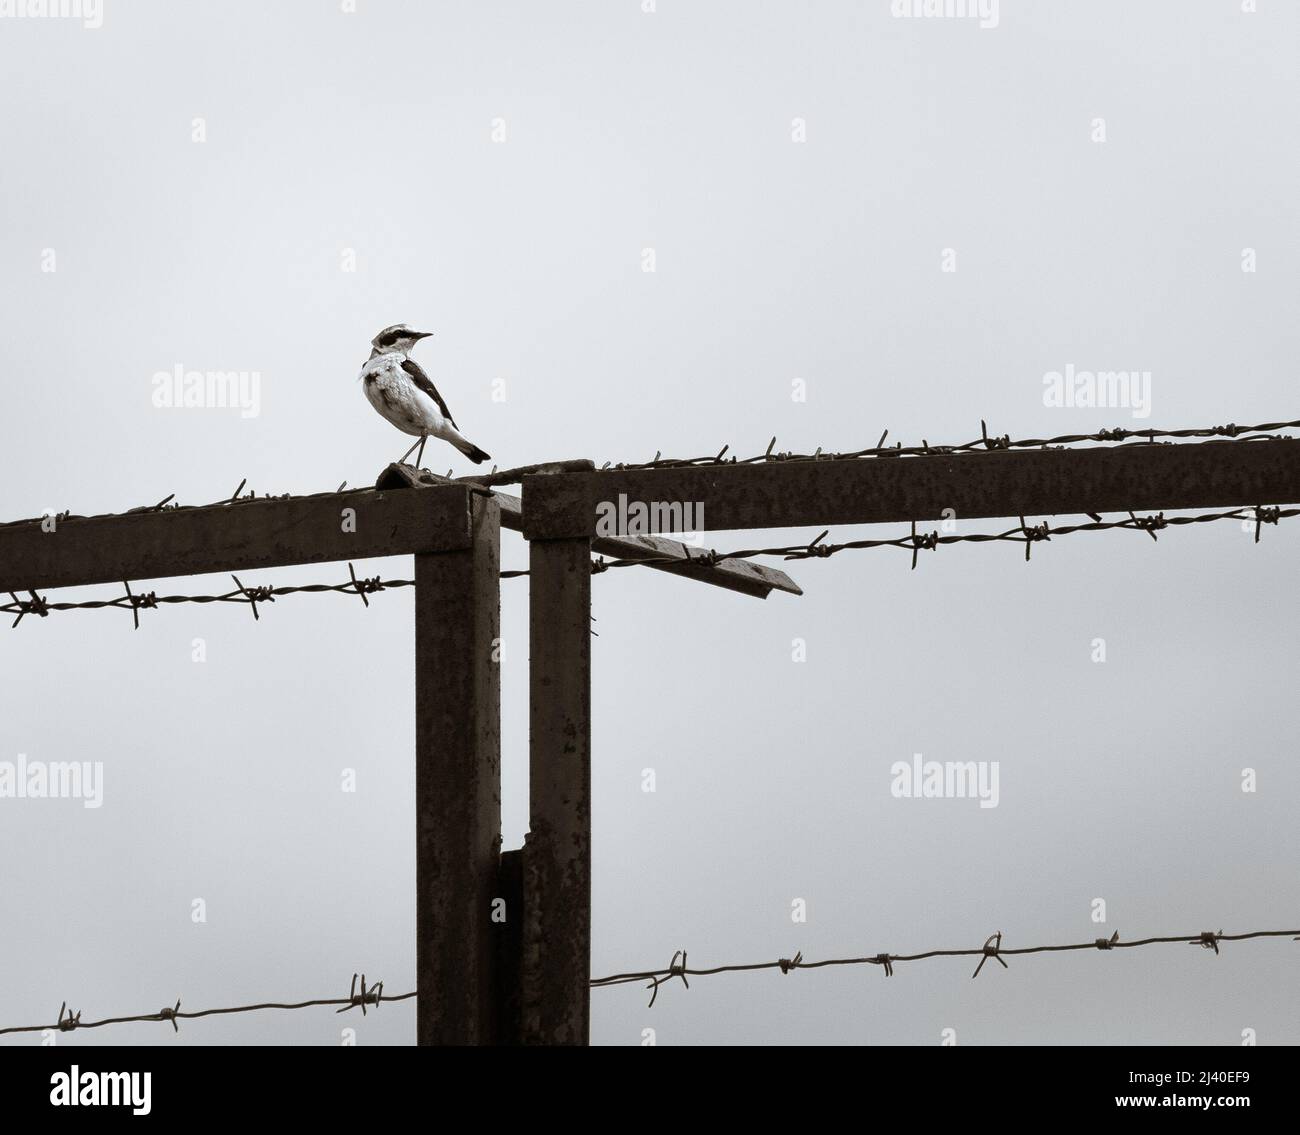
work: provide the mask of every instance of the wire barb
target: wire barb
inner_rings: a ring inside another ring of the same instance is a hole
[[[1276,526],[1281,518],[1282,510],[1277,507],[1268,507],[1256,506],[1254,510],[1255,520],[1254,542],[1259,543],[1262,525],[1266,523]]]
[[[241,583],[238,577],[231,574],[239,593],[245,597],[251,608],[255,621],[259,621],[260,617],[257,606],[258,602],[275,602],[275,588],[266,586],[247,588]]]
[[[336,1010],[336,1013],[346,1012],[353,1008],[360,1007],[365,1017],[367,1004],[378,1007],[382,998],[383,981],[367,989],[365,974],[360,974],[360,991],[357,990],[358,974],[354,972],[347,1004]]]
[[[379,576],[367,578],[360,578],[356,575],[353,564],[349,560],[348,567],[352,593],[359,595],[362,599],[365,607],[369,607],[368,595],[384,590],[387,585]],[[395,581],[400,583],[405,581]]]
[[[173,1007],[164,1006],[158,1013],[158,1019],[162,1021],[167,1021],[172,1024],[175,1033],[179,1032],[178,1024],[176,1019],[180,1009],[181,1001],[178,997]]]
[[[16,611],[17,615],[11,627],[15,629],[27,614],[34,614],[42,618],[49,617],[50,603],[34,591],[29,591],[30,600],[19,600],[13,592],[9,592],[13,604],[2,609],[10,613]]]
[[[157,605],[156,593],[151,591],[143,595],[137,596],[132,592],[129,581],[123,581],[125,592],[124,598],[131,611],[133,618],[134,629],[138,630],[140,625],[138,612],[142,609],[156,609]]]
[[[1189,944],[1197,945],[1206,949],[1212,949],[1217,957],[1220,953],[1218,942],[1222,936],[1222,929],[1217,933],[1210,931],[1205,931],[1201,933],[1198,940]]]
[[[982,948],[982,956],[971,978],[978,976],[986,961],[992,958],[997,961],[1005,968],[1010,969],[1007,963],[1000,955],[1002,934],[1000,931],[988,937]]]
[[[679,977],[686,988],[690,988],[686,975],[687,955],[685,949],[674,952],[666,976],[660,976],[649,974],[651,984],[646,987],[652,991],[648,1006],[653,1008],[657,995],[659,986],[671,980],[675,977]],[[680,956],[680,964],[678,960]]]

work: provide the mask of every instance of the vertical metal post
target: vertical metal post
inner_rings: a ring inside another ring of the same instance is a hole
[[[522,1007],[524,1040],[530,1044],[585,1045],[589,1040],[591,873],[590,677],[591,673],[590,538],[531,541],[530,545],[530,829],[524,849],[525,927]]]
[[[474,542],[469,550],[415,555],[417,894],[417,1044],[492,1044],[500,989],[495,960],[497,944],[491,919],[500,863],[500,686],[496,648],[499,635],[499,507],[490,497],[467,492]]]
[[[501,902],[505,920],[494,924],[497,949],[496,960],[497,971],[496,1026],[495,1040],[498,1045],[517,1045],[523,1042],[521,1008],[524,919],[523,849],[516,849],[502,852],[496,898]]]

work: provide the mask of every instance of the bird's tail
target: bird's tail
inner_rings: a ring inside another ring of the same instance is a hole
[[[476,464],[480,464],[490,459],[490,455],[457,433],[449,441],[470,460]]]

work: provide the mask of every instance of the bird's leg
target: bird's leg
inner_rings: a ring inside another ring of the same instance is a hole
[[[412,445],[403,455],[397,464],[404,464],[407,458],[418,446],[422,448],[424,440],[423,436],[422,438]]]
[[[417,469],[423,467],[421,466],[423,452],[428,435],[422,435],[422,436],[419,442],[419,454],[417,455],[416,464]]]

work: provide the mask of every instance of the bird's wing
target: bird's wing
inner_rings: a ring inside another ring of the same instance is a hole
[[[403,370],[408,374],[419,389],[435,401],[443,415],[454,428],[458,428],[444,400],[432,382],[419,365],[407,357],[402,363]]]

